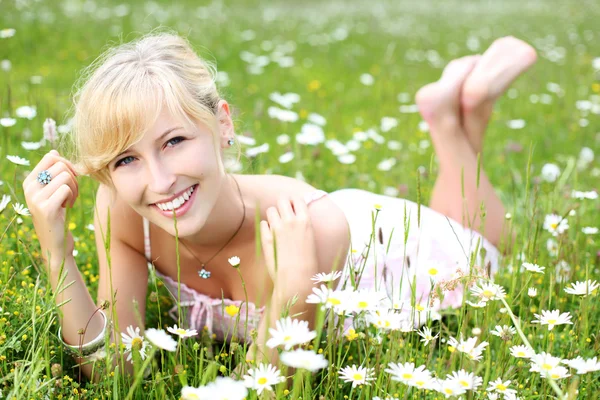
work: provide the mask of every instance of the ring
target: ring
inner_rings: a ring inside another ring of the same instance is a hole
[[[48,170],[43,170],[38,174],[37,179],[38,182],[43,185],[47,185],[51,180],[52,178]]]

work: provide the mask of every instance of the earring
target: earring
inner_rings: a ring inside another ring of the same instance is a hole
[[[231,137],[227,142],[229,146],[232,146],[234,143],[234,141]]]

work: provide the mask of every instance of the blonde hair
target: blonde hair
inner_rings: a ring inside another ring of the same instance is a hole
[[[201,122],[209,128],[218,139],[219,125],[217,114],[220,98],[215,84],[216,74],[215,66],[199,57],[186,39],[171,33],[152,33],[131,42],[110,48],[84,70],[76,86],[76,92],[73,97],[72,122],[72,132],[67,137],[72,159],[81,174],[89,175],[94,179],[114,189],[107,166],[119,154],[132,145],[140,141],[146,131],[153,125],[164,106],[185,125],[192,127]],[[220,147],[220,140],[214,140],[216,152]]]

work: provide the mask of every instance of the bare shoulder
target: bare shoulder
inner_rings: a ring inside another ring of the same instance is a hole
[[[143,224],[142,217],[128,205],[117,195],[113,195],[110,189],[106,186],[101,184],[98,188],[96,198],[94,213],[96,224],[96,229],[101,228],[103,232],[96,232],[96,235],[100,234],[105,235],[108,228],[108,221],[110,216],[110,224],[111,238],[121,240],[126,244],[142,253],[144,248],[143,237]]]

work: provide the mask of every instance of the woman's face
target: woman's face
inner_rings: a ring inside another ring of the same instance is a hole
[[[226,176],[223,169],[220,154],[216,154],[213,135],[207,126],[197,125],[192,132],[171,115],[165,107],[156,122],[140,141],[115,158],[108,166],[117,194],[140,215],[174,236],[173,209],[176,213],[178,233],[181,237],[192,235],[204,225],[215,203]],[[226,117],[230,122],[228,109],[225,102]]]

